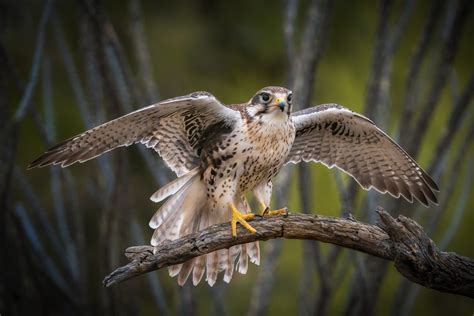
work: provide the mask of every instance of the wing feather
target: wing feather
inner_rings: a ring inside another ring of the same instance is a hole
[[[198,164],[200,147],[207,128],[218,126],[229,129],[240,117],[239,112],[223,105],[212,94],[205,92],[196,92],[185,96],[169,99],[133,112],[103,124],[71,138],[51,148],[45,153],[31,163],[28,168],[42,167],[54,164],[59,164],[63,167],[79,162],[84,162],[119,147],[131,145],[140,142],[156,150],[174,172],[181,175],[187,172]],[[214,128],[213,133],[220,132]]]
[[[325,104],[294,113],[292,118],[296,128],[296,137],[291,151],[286,162],[297,163],[303,161],[312,161],[321,162],[330,168],[335,166],[350,175],[365,189],[374,188],[382,193],[388,193],[395,197],[403,196],[407,200],[412,202],[414,197],[427,207],[430,201],[437,204],[437,198],[433,191],[439,191],[438,187],[428,174],[397,144],[368,118],[344,108],[336,104]]]

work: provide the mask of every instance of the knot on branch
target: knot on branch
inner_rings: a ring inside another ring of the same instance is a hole
[[[426,287],[448,292],[474,297],[474,260],[452,253],[442,252],[428,236],[420,225],[412,219],[406,217],[402,215],[395,219],[380,207],[377,211],[382,221],[381,225],[383,230],[386,231],[392,241],[393,259],[396,269],[403,275],[410,280]]]
[[[415,278],[419,275],[432,273],[436,268],[436,262],[438,261],[439,251],[435,244],[426,234],[421,226],[413,220],[401,215],[396,219],[391,216],[385,211],[378,207],[377,211],[382,221],[382,228],[386,231],[393,243],[394,261],[396,268],[404,275],[411,278]]]
[[[146,245],[143,245],[139,246],[134,246],[130,247],[125,250],[125,255],[129,261],[138,261],[142,262],[151,259],[151,257],[154,257],[153,248],[152,246]]]

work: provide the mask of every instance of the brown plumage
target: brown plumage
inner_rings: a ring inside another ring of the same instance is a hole
[[[154,231],[151,243],[158,249],[161,243],[181,237],[214,224],[230,221],[238,221],[249,229],[253,229],[246,221],[251,212],[244,194],[251,191],[264,209],[269,206],[272,188],[272,179],[286,162],[319,161],[330,167],[336,166],[355,178],[365,190],[373,187],[383,193],[387,192],[396,197],[402,196],[411,201],[415,198],[427,206],[430,200],[436,204],[436,197],[432,190],[439,190],[433,181],[408,154],[368,119],[337,105],[330,104],[312,108],[291,114],[291,91],[280,87],[267,87],[257,92],[247,103],[225,106],[208,92],[196,92],[189,95],[163,101],[108,122],[74,137],[52,148],[30,164],[29,168],[58,164],[65,167],[74,163],[86,161],[118,147],[141,143],[158,152],[168,166],[177,174],[178,178],[155,192],[150,199],[156,202],[165,201],[149,222]],[[198,284],[204,275],[211,286],[215,283],[219,272],[224,270],[224,281],[230,282],[234,269],[245,274],[248,267],[248,259],[255,264],[259,264],[260,256],[258,243],[251,243],[217,251],[169,268],[170,276],[178,276],[178,283],[182,285],[191,277],[193,284]]]
[[[293,113],[293,119],[297,132],[290,154],[287,158],[287,162],[297,163],[303,161],[310,161],[321,162],[330,168],[336,166],[351,176],[366,190],[373,188],[382,193],[388,193],[397,198],[401,195],[407,200],[412,202],[414,197],[427,207],[430,202],[437,203],[437,199],[432,190],[439,191],[438,186],[406,152],[370,120],[363,116],[346,109],[336,104],[326,104]]]

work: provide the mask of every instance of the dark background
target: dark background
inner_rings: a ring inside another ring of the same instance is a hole
[[[375,206],[381,205],[394,215],[404,214],[417,220],[440,248],[474,258],[472,226],[474,222],[473,158],[474,22],[471,1],[160,1],[35,1],[19,0],[0,3],[0,158],[0,315],[48,314],[220,314],[313,314],[472,315],[474,304],[470,299],[423,288],[402,278],[390,262],[323,243],[293,240],[276,240],[262,243],[262,266],[251,266],[246,276],[235,274],[230,286],[219,280],[213,289],[203,282],[197,287],[179,288],[165,269],[106,289],[102,287],[102,278],[126,260],[123,255],[125,247],[148,243],[152,233],[147,222],[158,206],[147,199],[154,191],[174,177],[154,152],[139,146],[118,150],[81,165],[26,171],[27,164],[52,145],[100,123],[162,99],[201,90],[212,92],[224,103],[240,103],[248,100],[258,89],[270,85],[282,85],[294,89],[296,108],[334,101],[369,117],[404,146],[440,185],[439,206],[425,207],[358,189],[351,177],[318,164],[284,168],[274,188],[274,206],[288,206],[293,211],[346,217],[350,211],[359,221],[376,222]]]

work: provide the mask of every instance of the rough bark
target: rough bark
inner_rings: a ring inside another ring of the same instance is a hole
[[[377,225],[371,225],[356,221],[351,217],[347,219],[324,216],[303,214],[291,214],[287,217],[267,217],[253,219],[250,224],[258,230],[256,234],[250,233],[240,226],[238,230],[238,237],[232,237],[229,223],[211,226],[207,229],[165,244],[158,249],[154,256],[152,246],[137,246],[128,248],[125,253],[131,263],[118,268],[105,278],[103,282],[106,287],[157,269],[184,262],[190,259],[216,250],[254,241],[280,238],[317,240],[360,251],[384,259],[393,261],[398,271],[408,279],[425,287],[474,298],[474,260],[451,252],[440,252],[433,241],[426,235],[421,226],[413,220],[403,216],[394,219],[385,210],[377,210],[382,221]]]

